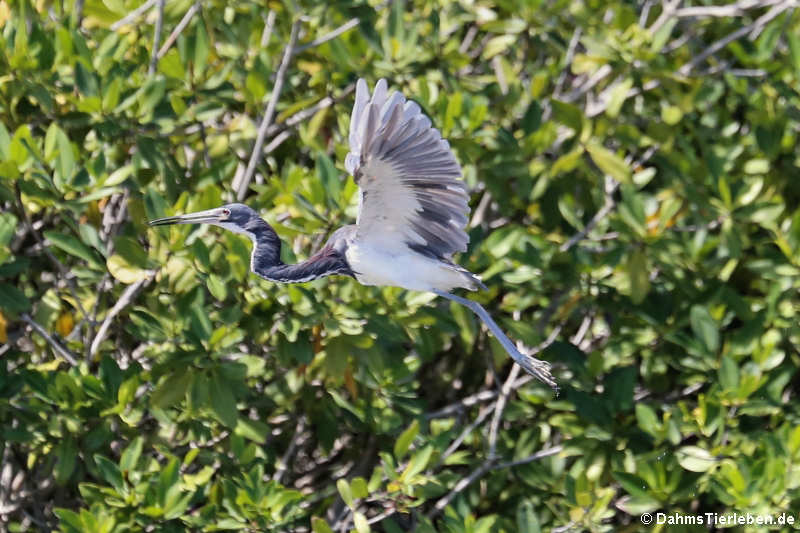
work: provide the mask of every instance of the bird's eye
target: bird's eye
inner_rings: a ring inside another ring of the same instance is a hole
[[[223,209],[223,214],[227,219],[230,216],[231,212],[229,209]]]

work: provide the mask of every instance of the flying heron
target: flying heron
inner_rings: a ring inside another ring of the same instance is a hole
[[[456,288],[487,289],[477,276],[452,261],[452,253],[467,251],[468,235],[464,230],[469,212],[468,197],[459,165],[448,143],[416,104],[397,91],[387,95],[387,82],[382,79],[378,81],[371,96],[365,80],[358,79],[350,124],[349,149],[344,165],[360,188],[357,224],[343,226],[333,233],[323,248],[309,259],[293,265],[283,263],[280,258],[281,241],[273,228],[248,206],[236,203],[204,211],[149,221],[150,226],[177,224],[212,224],[249,237],[253,244],[250,267],[253,273],[269,281],[284,283],[305,282],[333,274],[348,275],[365,285],[394,286],[412,290],[428,291],[468,307],[484,322],[513,360],[529,373],[552,387],[556,387],[548,363],[520,352],[479,303],[450,293]]]

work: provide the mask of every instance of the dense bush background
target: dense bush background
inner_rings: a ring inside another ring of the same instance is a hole
[[[137,13],[138,0],[12,1],[0,1],[0,405],[0,529],[82,532],[215,530],[488,532],[654,530],[639,523],[643,512],[800,513],[800,430],[798,413],[800,226],[797,137],[800,130],[800,20],[793,1],[711,3],[598,1],[282,2],[150,1]],[[511,334],[552,362],[562,390],[557,394],[521,374],[468,311],[425,294],[361,286],[341,276],[290,287],[268,283],[248,273],[249,245],[241,236],[203,227],[147,228],[148,218],[218,206],[241,190],[283,237],[285,261],[306,258],[338,226],[354,220],[357,188],[343,168],[353,84],[360,75],[373,83],[381,76],[418,102],[452,143],[472,194],[471,247],[460,263],[483,276],[490,291],[475,295]],[[284,81],[250,188],[243,178],[273,87]]]

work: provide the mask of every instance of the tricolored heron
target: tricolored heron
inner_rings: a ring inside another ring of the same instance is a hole
[[[519,351],[480,304],[449,293],[456,288],[487,289],[477,276],[451,261],[452,253],[467,251],[468,236],[464,230],[469,212],[468,199],[460,168],[448,143],[416,104],[397,92],[387,95],[386,80],[378,80],[371,97],[365,80],[358,79],[349,135],[350,150],[344,164],[360,188],[357,224],[345,226],[334,232],[321,250],[305,261],[290,266],[280,260],[281,241],[273,228],[247,205],[231,204],[205,211],[153,220],[151,226],[206,223],[248,236],[252,242],[251,271],[264,279],[284,283],[305,282],[333,274],[349,275],[364,285],[395,286],[411,290],[428,291],[468,307],[485,323],[514,361],[531,374],[552,387],[556,386],[547,363]]]

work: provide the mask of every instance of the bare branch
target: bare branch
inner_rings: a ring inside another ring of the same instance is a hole
[[[132,23],[136,19],[142,15],[156,4],[157,0],[147,0],[147,1],[124,17],[113,24],[109,27],[112,31],[116,31],[123,26]]]
[[[520,369],[520,365],[513,365],[501,389],[500,395],[495,405],[493,418],[490,425],[489,436],[489,450],[488,457],[493,461],[496,457],[496,448],[498,431],[502,417],[508,398]]]
[[[271,8],[268,13],[265,21],[265,25],[260,41],[260,47],[263,48],[267,47],[273,31],[276,18],[276,12]]]
[[[27,313],[23,313],[20,318],[29,325],[50,344],[54,351],[73,366],[77,366],[79,364],[74,355],[51,336],[47,332],[43,327],[32,319]]]
[[[560,453],[563,449],[563,445],[559,445],[544,449],[522,459],[500,463],[492,467],[492,470],[497,470],[519,466],[533,462],[540,459]]]
[[[84,318],[89,322],[90,326],[93,325],[90,317],[77,294],[74,281],[70,276],[70,274],[66,267],[55,257],[34,227],[24,207],[18,184],[15,191],[18,208],[23,220],[29,231],[40,246],[45,254],[61,275],[67,286],[72,296],[76,306]]]
[[[565,57],[565,62],[555,86],[553,93],[553,99],[560,99],[561,92],[568,73],[570,69],[578,43],[582,34],[582,28],[577,27],[574,31],[567,48],[567,51]]]
[[[278,132],[292,127],[302,122],[316,114],[320,110],[328,107],[342,100],[355,90],[355,84],[349,84],[337,97],[327,96],[315,104],[307,108],[303,109],[292,115],[280,124],[273,124],[268,127],[266,135],[270,136]]]
[[[287,471],[289,464],[293,457],[305,429],[305,416],[300,416],[293,436],[288,447],[277,466],[273,479],[276,482],[281,483],[283,477]]]
[[[192,18],[200,9],[201,5],[201,1],[197,0],[189,9],[181,20],[171,33],[157,54],[157,60],[160,60],[164,56],[180,34],[188,25]]]
[[[251,157],[244,175],[237,188],[237,199],[241,201],[244,197],[252,179],[257,162],[262,154],[261,150],[265,140],[267,130],[272,121],[276,105],[280,95],[284,82],[289,62],[296,44],[300,24],[299,20],[295,20],[292,25],[289,42],[285,48],[283,57],[278,70],[275,83],[261,123],[258,132],[254,148]]]
[[[647,29],[651,34],[655,34],[663,25],[673,17],[677,6],[681,0],[665,0],[662,5],[662,12],[653,24]]]
[[[483,476],[486,473],[492,469],[494,460],[488,459],[474,470],[466,477],[461,479],[448,494],[437,501],[433,509],[427,514],[428,518],[433,518],[439,515],[455,497],[468,487],[472,483]]]
[[[439,463],[442,463],[459,448],[461,444],[472,432],[476,428],[481,425],[492,411],[496,403],[493,403],[481,409],[479,414],[474,421],[470,423],[448,447],[439,459]],[[518,365],[513,365],[512,368],[518,368]]]
[[[500,393],[496,390],[492,389],[490,390],[484,390],[474,394],[467,396],[456,402],[438,410],[426,414],[425,418],[429,420],[439,418],[447,417],[453,415],[481,402],[493,400]],[[520,379],[525,380],[526,376]]]
[[[155,73],[159,58],[158,50],[163,26],[165,0],[157,0],[157,18],[154,33],[152,53],[151,61],[149,67],[148,72],[149,76]]]
[[[149,271],[146,277],[130,285],[125,289],[117,302],[108,313],[96,334],[91,344],[89,352],[89,358],[93,357],[97,352],[100,345],[105,339],[112,321],[124,308],[131,304],[133,300],[142,288],[144,288],[155,277],[156,271]]]
[[[795,6],[795,0],[787,0],[774,6],[768,11],[754,22],[735,31],[716,41],[679,69],[678,73],[685,76],[689,74],[695,67],[703,62],[710,56],[722,49],[732,42],[748,34],[751,40],[755,39],[769,22],[788,9]]]
[[[264,149],[262,155],[267,155],[273,151],[288,138],[291,137],[291,131],[285,130],[273,138],[270,142]]]
[[[703,17],[732,17],[746,14],[747,10],[767,7],[781,2],[784,0],[743,0],[733,4],[714,6],[691,6],[677,9],[674,13],[675,17],[680,18]]]
[[[335,38],[358,25],[360,21],[358,18],[352,18],[346,22],[330,32],[308,43],[299,46],[294,49],[293,54],[298,54],[306,50],[320,45]]]
[[[487,472],[525,464],[559,453],[564,449],[560,445],[539,451],[523,459],[496,464],[492,458],[488,458],[478,467],[474,470],[466,477],[461,479],[448,494],[438,500],[434,507],[427,515],[428,518],[433,518],[439,515],[450,503],[453,499],[475,481],[479,479]]]
[[[583,229],[574,235],[558,249],[563,252],[570,250],[576,244],[585,238],[592,229],[613,210],[616,205],[616,201],[613,196],[621,184],[615,181],[611,178],[607,176],[606,181],[604,205],[602,207],[586,225]]]

